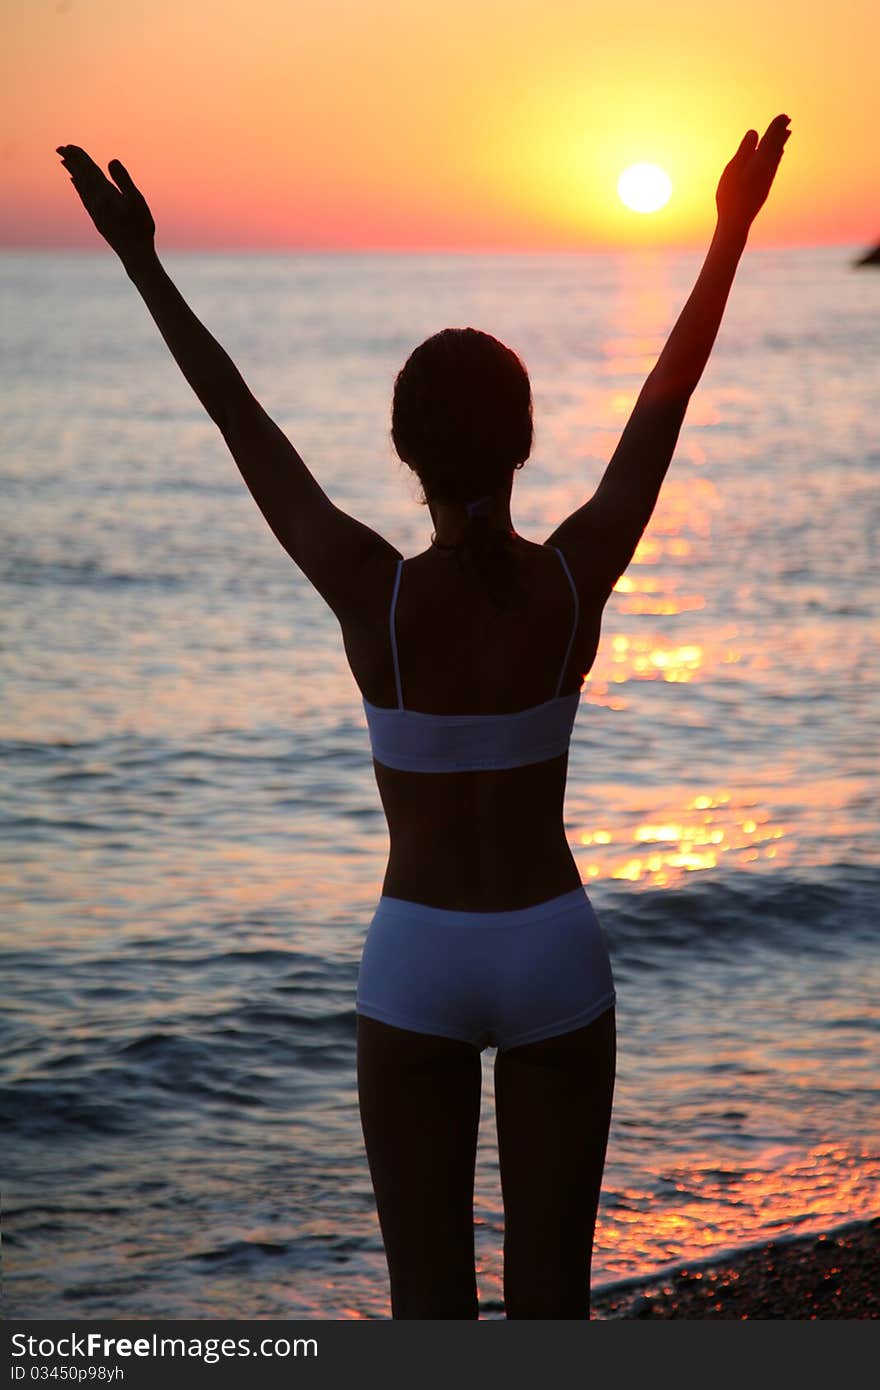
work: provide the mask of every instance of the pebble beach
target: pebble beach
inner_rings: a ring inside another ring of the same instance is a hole
[[[592,1318],[601,1320],[642,1318],[687,1319],[772,1319],[795,1320],[877,1318],[880,1314],[880,1217],[869,1221],[852,1222],[826,1233],[766,1242],[725,1258],[683,1266],[647,1281],[622,1283],[592,1296]]]

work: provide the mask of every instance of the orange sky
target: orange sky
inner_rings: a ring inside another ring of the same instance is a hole
[[[773,192],[752,231],[751,244],[870,244],[880,233],[877,148],[880,17],[871,0],[739,0],[718,6],[706,0],[631,0],[612,6],[573,0],[178,0],[4,0],[0,153],[5,193],[0,245],[103,248],[54,152],[56,144],[79,143],[103,166],[120,157],[151,203],[160,251],[187,248],[446,250],[577,250],[642,244],[702,247],[712,234],[717,179],[749,125],[762,131],[777,111],[790,115],[793,130]],[[649,216],[625,210],[615,191],[620,170],[638,160],[660,163],[672,177],[674,193],[666,208]]]

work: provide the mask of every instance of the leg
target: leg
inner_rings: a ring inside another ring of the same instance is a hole
[[[482,1079],[480,1049],[466,1042],[398,1028],[359,1014],[357,1018],[357,1073],[361,1121],[390,1275],[392,1318],[472,1319],[478,1317],[473,1220],[473,1190]]]
[[[565,1034],[497,1052],[495,1062],[495,1088],[500,1167],[505,1219],[504,1258],[504,1294],[507,1318],[581,1319],[590,1317],[590,1274],[593,1239],[610,1122],[616,1062],[615,1011],[611,1008],[587,1026]]]

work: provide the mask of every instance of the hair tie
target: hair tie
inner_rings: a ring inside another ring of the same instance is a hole
[[[490,494],[467,503],[466,506],[467,514],[469,518],[480,515],[487,516],[491,513],[491,505],[492,499]]]

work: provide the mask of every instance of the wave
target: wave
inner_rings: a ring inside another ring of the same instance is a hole
[[[834,955],[851,944],[880,942],[875,908],[880,890],[880,865],[843,863],[818,870],[777,872],[771,876],[746,873],[704,876],[678,886],[628,892],[603,885],[589,890],[615,958],[634,965],[648,963],[643,954],[661,947],[665,952],[712,949],[715,955],[729,954],[749,945],[786,950],[808,943],[812,953]]]

